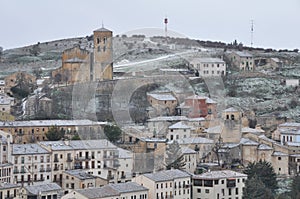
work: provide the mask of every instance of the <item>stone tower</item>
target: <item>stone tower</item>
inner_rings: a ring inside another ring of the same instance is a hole
[[[242,122],[243,114],[240,110],[233,108],[229,108],[225,110],[224,110],[222,114],[222,118],[224,123],[224,128],[222,129],[221,136],[222,137],[224,142],[227,143],[239,143],[241,138],[241,134]]]
[[[93,32],[94,34],[94,46],[93,55],[91,56],[90,73],[90,79],[91,81],[95,81],[112,80],[113,76],[113,49],[112,42],[113,38],[112,35],[112,31],[109,30],[103,27],[99,29],[98,29]]]

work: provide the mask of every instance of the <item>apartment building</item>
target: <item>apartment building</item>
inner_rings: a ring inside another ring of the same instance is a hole
[[[187,125],[182,122],[178,122],[168,127],[168,132],[166,137],[170,140],[170,141],[175,140],[191,137],[192,131],[195,129],[192,127]]]
[[[147,93],[147,99],[148,101],[154,109],[154,111],[153,115],[160,116],[165,116],[174,115],[176,112],[177,100],[175,96],[171,93]]]
[[[1,182],[0,187],[0,198],[6,199],[15,198],[13,199],[18,199],[20,194],[21,185],[13,184],[11,183]]]
[[[4,131],[11,134],[13,139],[13,143],[23,143],[23,144],[47,140],[46,135],[49,129],[55,126],[66,131],[66,133],[81,132],[85,132],[86,134],[89,132],[101,132],[103,124],[104,125],[108,123],[104,122],[96,122],[89,120],[30,120],[28,121],[18,121],[4,122],[0,122],[0,130]]]
[[[20,193],[21,191],[20,198],[30,199],[32,198],[43,199],[58,199],[62,193],[62,189],[60,186],[55,183],[44,183],[42,184],[30,185],[22,187]]]
[[[11,140],[11,136],[8,134],[4,132],[0,131],[0,175],[0,181],[6,183],[13,183],[12,173],[13,171],[13,165],[11,161],[11,152],[12,154],[11,148],[11,144],[10,146]]]
[[[109,180],[109,182],[123,182],[127,181],[131,179],[131,171],[133,163],[132,157],[132,153],[128,151],[120,149],[105,139],[101,140],[92,140],[48,141],[38,143],[52,153],[51,160],[53,171],[53,181],[62,184],[63,172],[64,170],[83,169],[87,171],[90,174]]]
[[[90,174],[83,170],[77,169],[79,170],[67,170],[63,172],[62,184],[62,188],[65,190],[70,189],[82,189],[94,187],[100,187],[105,185],[108,184],[108,180]]]
[[[254,71],[255,66],[254,63],[253,55],[247,52],[239,51],[234,51],[236,52],[231,52],[228,56],[233,65],[242,71]]]
[[[92,188],[82,189],[78,189],[73,191],[63,196],[62,195],[62,199],[146,199],[151,198],[148,193],[148,189],[136,183],[132,182],[126,182],[128,183],[109,184],[102,187]]]
[[[177,141],[181,148],[185,148],[187,147],[197,152],[196,157],[196,159],[197,163],[202,161],[205,160],[205,159],[211,151],[214,145],[214,141],[211,139],[209,139],[201,137],[188,137],[190,138],[185,138],[177,140]]]
[[[193,183],[193,191],[192,198],[195,199],[205,198],[209,198],[222,199],[220,198],[228,199],[232,198],[237,199],[242,199],[243,191],[244,186],[245,188],[245,182],[247,178],[247,175],[229,170],[223,170],[219,171],[210,171],[199,175],[195,175],[192,177]]]
[[[217,110],[216,112],[217,104],[214,100],[213,100],[207,97],[205,97],[197,95],[193,95],[186,98],[185,98],[184,102],[177,107],[178,113],[180,115],[185,116],[189,118],[195,118],[211,116],[216,117],[217,115]]]
[[[190,63],[194,68],[195,69],[199,72],[199,76],[202,77],[208,77],[225,76],[226,74],[226,64],[223,60],[219,58],[206,57],[204,58],[197,58],[193,59]]]
[[[188,147],[186,147],[181,149],[183,156],[185,164],[185,166],[184,170],[190,173],[194,173],[197,167],[197,153],[199,153],[194,150]]]
[[[189,119],[185,116],[159,116],[161,117],[157,117],[148,119],[147,124],[149,131],[153,136],[158,137],[165,136],[168,131],[168,127],[178,122],[182,121],[186,121]]]
[[[41,181],[49,183],[52,182],[52,168],[51,154],[49,151],[37,144],[12,144],[12,153],[13,173],[13,183],[19,183],[23,184],[25,183],[30,184]]]
[[[132,181],[137,183],[149,189],[149,198],[154,199],[172,198],[177,199],[191,199],[191,175],[183,171],[175,169],[176,170],[169,170],[159,171],[159,172],[140,175],[132,179]]]

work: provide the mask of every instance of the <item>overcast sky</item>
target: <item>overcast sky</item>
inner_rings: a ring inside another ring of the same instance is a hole
[[[128,32],[136,29],[149,28],[164,28],[163,20],[166,15],[169,20],[168,28],[179,33],[191,38],[196,38],[202,40],[208,40],[230,42],[236,39],[244,44],[250,46],[251,36],[250,31],[252,18],[254,21],[254,37],[253,41],[255,47],[267,47],[279,49],[289,48],[288,49],[300,48],[300,0],[180,0],[108,0],[104,1],[100,0],[0,0],[0,45],[6,49],[33,44],[40,42],[49,41],[66,38],[90,35],[94,29],[100,28],[103,20],[105,27],[114,31],[114,35]]]

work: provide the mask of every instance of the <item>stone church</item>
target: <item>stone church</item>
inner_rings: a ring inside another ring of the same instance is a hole
[[[94,31],[93,32],[93,48],[91,51],[83,49],[78,45],[75,45],[73,48],[65,50],[62,54],[62,67],[57,69],[52,72],[52,77],[56,83],[64,83],[73,84],[81,82],[99,81],[112,80],[113,78],[113,50],[112,39],[113,41],[112,31],[103,27]]]

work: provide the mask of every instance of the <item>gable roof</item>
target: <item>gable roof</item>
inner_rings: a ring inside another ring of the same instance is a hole
[[[156,182],[169,181],[180,178],[186,178],[191,176],[191,175],[183,171],[176,169],[172,170],[166,170],[155,173],[145,174],[142,175]]]
[[[100,28],[95,30],[93,31],[95,32],[112,32],[112,31],[103,27]]]
[[[183,124],[185,123],[179,122],[178,122],[174,124],[170,126],[169,125],[169,129],[190,129],[193,127]]]
[[[25,186],[25,189],[30,193],[28,194],[34,195],[38,195],[40,193],[54,191],[60,191],[62,188],[58,185],[55,183],[46,183],[48,184],[43,184],[33,185]]]
[[[169,94],[157,94],[147,93],[147,95],[157,100],[162,101],[175,101],[177,100],[173,95]]]
[[[202,174],[193,176],[194,179],[219,179],[230,178],[243,177],[247,177],[247,175],[242,173],[237,172],[230,170],[221,170],[217,171],[212,171],[206,172]]]
[[[148,191],[148,189],[134,182],[128,182],[126,183],[121,183],[104,185],[103,187],[97,187],[85,189],[80,189],[76,190],[77,192],[86,197],[90,199],[102,198],[107,197],[118,196],[122,194],[122,193],[126,193],[142,191]]]

